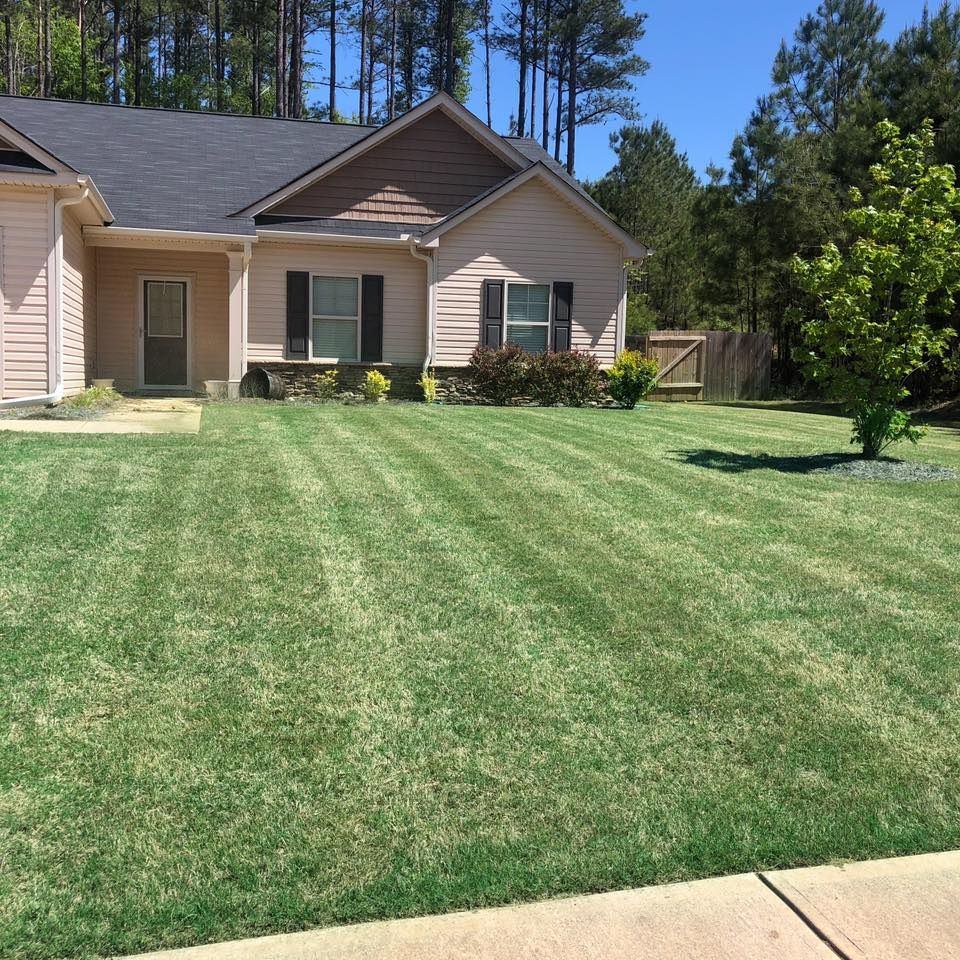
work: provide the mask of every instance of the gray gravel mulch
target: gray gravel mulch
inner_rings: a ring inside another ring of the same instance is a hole
[[[872,481],[924,482],[931,481],[947,481],[960,479],[960,472],[948,468],[926,463],[899,460],[890,458],[882,458],[877,460],[857,459],[849,459],[811,471],[816,474]]]

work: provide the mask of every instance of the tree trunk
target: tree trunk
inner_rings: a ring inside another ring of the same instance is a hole
[[[85,0],[77,0],[77,22],[80,44],[80,99],[86,101],[88,96],[87,61],[87,39],[86,35],[87,29],[85,13]]]
[[[487,124],[492,130],[491,85],[491,67],[490,54],[491,50],[490,39],[490,0],[483,0],[484,46],[485,87]]]
[[[288,86],[288,98],[287,115],[293,118],[299,118],[302,114],[302,97],[304,26],[304,11],[303,0],[292,0],[290,11],[290,62]]]
[[[529,0],[520,0],[520,13],[518,43],[519,85],[518,107],[516,129],[517,134],[523,136],[526,126],[527,72],[527,53],[526,40]]]
[[[143,32],[141,0],[135,0],[134,7],[133,43],[134,73],[134,105],[142,105],[142,87],[144,58],[143,53]]]
[[[542,146],[545,152],[548,148],[549,138],[549,111],[550,49],[550,35],[552,4],[551,0],[545,0],[544,24],[541,33],[541,41],[543,48],[543,63],[542,67],[543,79],[542,128]]]
[[[214,0],[214,40],[215,62],[215,94],[217,111],[223,111],[223,88],[224,78],[223,55],[223,38],[220,0]]]
[[[157,49],[156,82],[159,105],[165,105],[164,85],[166,68],[166,38],[163,13],[162,0],[157,0]]]
[[[261,115],[262,85],[262,35],[261,0],[254,0],[254,19],[252,27],[252,67],[251,114],[256,115]]]
[[[120,34],[121,0],[113,0],[112,17],[112,101],[115,105],[120,103]]]
[[[375,0],[371,0],[368,22],[368,73],[366,87],[366,114],[368,123],[370,123],[374,114],[373,107],[376,57],[374,44],[376,27],[375,16],[376,11]]]
[[[398,0],[391,0],[391,33],[390,60],[388,78],[388,119],[393,120],[396,114],[396,74],[397,52],[397,6]]]
[[[276,0],[275,51],[275,112],[278,117],[287,117],[287,15],[286,0]]]
[[[444,33],[445,47],[446,75],[444,89],[450,96],[454,96],[456,68],[454,36],[455,38],[455,0],[446,0],[446,20]]]
[[[333,122],[336,118],[336,83],[337,71],[336,58],[337,36],[337,0],[329,0],[329,17],[330,21],[329,36],[329,119]]]
[[[531,83],[530,106],[530,129],[529,134],[532,139],[536,139],[536,133],[535,129],[536,119],[537,91],[538,49],[538,33],[540,12],[538,0],[533,0],[533,15],[531,45]]]
[[[52,0],[44,0],[43,4],[44,64],[44,73],[43,96],[48,97],[52,96],[53,88],[52,43],[51,16],[50,5]]]
[[[563,79],[565,74],[566,54],[566,47],[563,43],[560,48],[557,65],[557,80],[556,84],[557,90],[554,140],[554,158],[556,162],[560,162],[563,118]]]
[[[567,87],[567,149],[566,168],[568,173],[572,176],[575,168],[576,110],[578,62],[578,52],[577,47],[578,31],[574,28],[569,31],[570,36],[567,68],[568,72]],[[571,7],[571,20],[575,25],[578,12],[578,0],[572,0]]]
[[[367,40],[367,30],[368,0],[361,0],[361,21],[360,25],[361,41],[358,85],[359,93],[358,122],[362,125],[365,121],[365,84],[366,76],[365,72],[368,49]]]
[[[10,14],[6,13],[4,16],[4,40],[5,62],[5,92],[12,95],[15,94],[15,73],[13,59],[12,34],[12,22]]]

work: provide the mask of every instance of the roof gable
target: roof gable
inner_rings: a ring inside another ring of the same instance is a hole
[[[271,215],[428,224],[436,222],[513,174],[516,170],[455,121],[444,110],[437,109],[399,131],[271,208]]]
[[[650,249],[625,232],[603,209],[543,163],[538,161],[465,205],[432,227],[424,231],[421,237],[421,243],[428,244],[505,197],[532,180],[539,179],[599,230],[622,245],[626,257],[638,260],[650,254]]]
[[[391,122],[379,128],[364,139],[276,191],[264,196],[255,203],[237,212],[237,216],[254,216],[268,212],[273,213],[281,204],[349,164],[408,129],[415,127],[436,112],[440,111],[458,127],[457,141],[461,142],[461,132],[465,132],[502,163],[507,175],[528,165],[529,161],[516,147],[487,127],[453,98],[444,93],[438,93]],[[424,164],[436,161],[438,154],[435,147],[412,152],[410,159]],[[442,141],[438,146],[443,149]]]
[[[67,174],[76,172],[71,167],[26,136],[15,127],[0,118],[0,170],[7,172],[12,171],[37,174]]]

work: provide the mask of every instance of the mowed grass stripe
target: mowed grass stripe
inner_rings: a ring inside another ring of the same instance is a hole
[[[0,757],[0,956],[91,956],[733,871],[949,847],[959,842],[958,597],[950,588],[950,558],[960,544],[957,484],[863,484],[763,467],[732,473],[686,461],[685,450],[795,458],[848,449],[845,421],[776,411],[656,405],[638,412],[243,404],[209,406],[197,438],[3,438],[13,467],[0,475],[0,541],[25,557],[0,580],[1,658],[17,669],[3,684],[10,732]],[[960,463],[960,438],[942,430],[917,456]]]

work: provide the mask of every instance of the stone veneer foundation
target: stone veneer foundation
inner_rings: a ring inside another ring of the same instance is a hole
[[[422,372],[421,366],[380,363],[355,363],[329,364],[306,361],[286,361],[280,362],[248,363],[248,370],[265,369],[284,381],[287,398],[308,400],[316,396],[315,376],[328,370],[338,369],[338,398],[362,397],[361,388],[368,370],[378,370],[392,382],[388,399],[418,401],[424,398],[418,382]],[[478,395],[468,370],[463,367],[435,367],[432,372],[437,378],[437,400],[442,403],[466,405],[491,405]],[[605,394],[598,403],[589,404],[593,406],[611,407],[617,405]],[[531,399],[517,398],[516,405],[536,405]]]
[[[391,381],[390,400],[423,400],[423,394],[418,382],[422,372],[421,366],[378,363],[356,363],[328,364],[305,361],[281,362],[249,363],[248,369],[264,369],[280,378],[285,385],[287,397],[297,399],[310,399],[316,395],[314,377],[328,370],[336,369],[338,373],[338,394],[360,396],[362,384],[368,370],[378,370]],[[437,399],[441,402],[463,404],[480,404],[485,402],[477,396],[467,371],[463,368],[448,368],[438,367],[433,370],[438,379]]]

